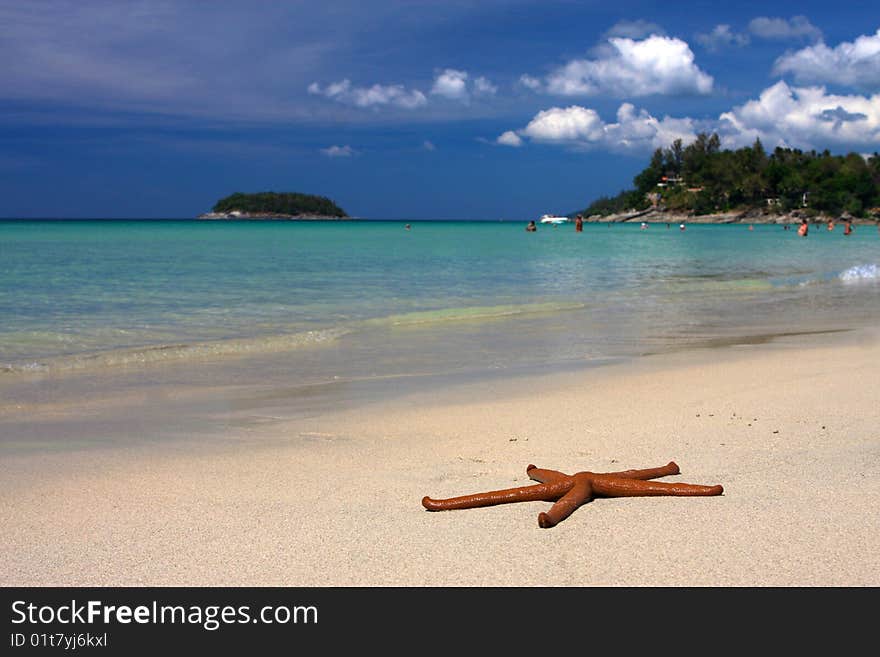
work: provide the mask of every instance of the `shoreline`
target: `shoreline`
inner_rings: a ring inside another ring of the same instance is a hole
[[[767,343],[675,352],[584,370],[480,380],[342,407],[319,408],[302,417],[229,424],[223,436],[197,435],[187,440],[43,453],[20,453],[4,459],[0,513],[10,539],[3,546],[4,586],[172,585],[397,586],[877,586],[880,569],[876,507],[880,501],[879,412],[871,389],[880,355],[877,333],[862,330],[844,334],[780,337]],[[674,459],[682,473],[667,480],[724,486],[724,496],[704,498],[623,498],[594,500],[553,529],[539,529],[535,518],[550,505],[544,501],[435,513],[420,508],[421,496],[443,497],[528,484],[526,464],[571,472],[660,466]]]
[[[583,218],[586,223],[633,223],[638,222],[657,223],[716,224],[741,224],[774,225],[798,224],[805,216],[810,224],[825,224],[830,220],[841,223],[842,217],[819,214],[811,215],[797,211],[784,214],[767,213],[759,210],[749,210],[701,215],[694,215],[686,213],[651,209],[644,211],[606,215],[593,215]],[[880,219],[851,217],[852,225],[880,226]]]
[[[297,214],[271,213],[255,213],[234,211],[232,212],[208,212],[197,215],[196,219],[205,220],[278,220],[282,219],[312,221],[347,221],[354,220],[354,217],[329,215]]]

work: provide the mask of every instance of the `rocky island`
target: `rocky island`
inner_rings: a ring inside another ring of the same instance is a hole
[[[303,220],[341,220],[350,218],[346,212],[326,197],[294,192],[275,192],[243,193],[237,192],[217,201],[210,212],[198,215],[198,219],[280,219]]]
[[[656,149],[647,167],[633,178],[634,187],[615,196],[600,198],[578,213],[587,221],[615,222],[766,223],[823,222],[840,219],[860,223],[880,222],[880,154],[865,156],[859,154],[833,155],[827,150],[820,152],[778,147],[768,154],[758,139],[752,146],[733,150],[721,149],[719,135],[700,134],[692,144],[684,146],[681,139],[675,140],[669,148]]]

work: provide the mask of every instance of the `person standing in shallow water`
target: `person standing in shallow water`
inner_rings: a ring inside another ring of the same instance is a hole
[[[808,235],[809,227],[808,223],[806,218],[803,218],[800,225],[798,229],[798,235],[802,237],[806,237]]]
[[[852,224],[851,220],[847,219],[844,223],[845,223],[844,235],[849,235],[851,234],[853,230],[852,228]]]
[[[533,220],[528,223],[528,224],[525,229],[528,232],[536,232],[537,228],[534,220]]]
[[[578,232],[583,232],[583,219],[581,215],[577,215],[575,223],[575,231]]]

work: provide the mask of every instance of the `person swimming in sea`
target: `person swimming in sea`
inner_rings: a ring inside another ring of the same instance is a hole
[[[803,218],[800,225],[798,229],[798,235],[802,237],[806,237],[808,235],[809,227],[807,219]]]
[[[536,232],[537,228],[536,224],[534,220],[533,220],[528,223],[528,224],[525,229],[528,232]]]

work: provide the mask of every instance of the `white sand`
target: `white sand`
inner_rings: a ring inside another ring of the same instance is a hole
[[[471,384],[296,420],[244,426],[218,443],[188,443],[10,456],[2,461],[0,499],[2,585],[542,586],[877,586],[880,582],[880,344],[874,336],[833,334],[761,345],[666,355],[584,372]],[[721,497],[642,497],[593,500],[553,529],[539,529],[536,516],[551,503],[537,502],[433,513],[421,508],[422,496],[445,497],[528,484],[526,464],[570,472],[653,467],[676,461],[682,473],[662,480],[725,486]]]

